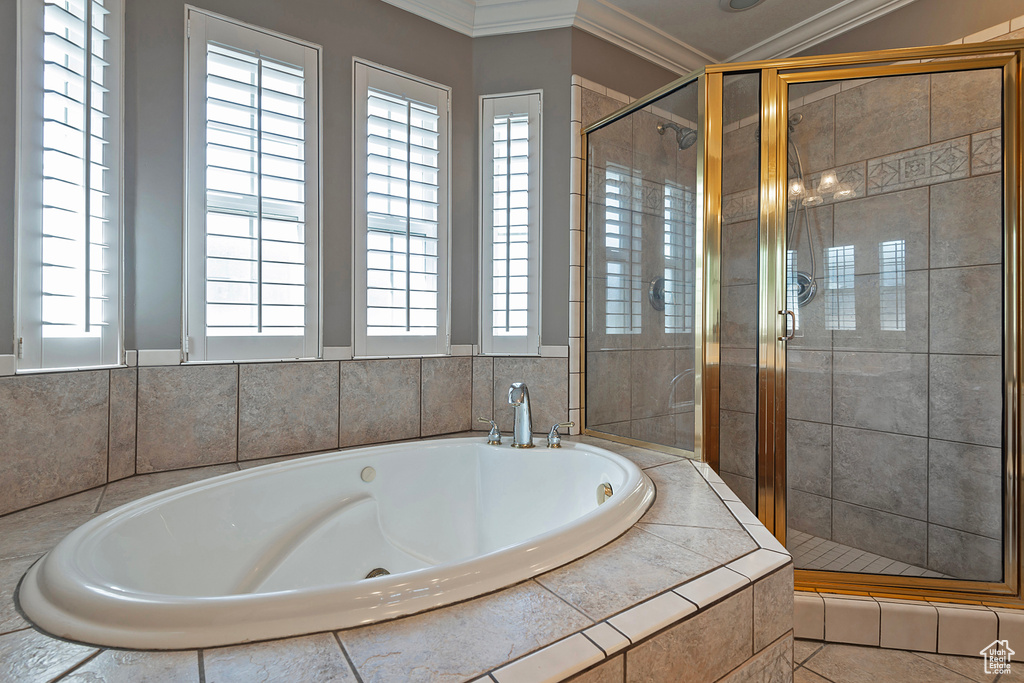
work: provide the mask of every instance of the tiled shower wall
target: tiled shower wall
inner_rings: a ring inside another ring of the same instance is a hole
[[[694,338],[692,333],[670,333],[665,331],[665,313],[652,308],[647,301],[648,278],[665,272],[665,180],[675,178],[692,192],[695,173],[696,147],[680,153],[674,133],[660,135],[657,131],[658,122],[682,120],[667,111],[647,108],[593,134],[590,141],[588,202],[590,235],[587,293],[587,426],[595,431],[693,451],[694,432],[693,392]],[[639,334],[609,334],[605,328],[605,257],[602,246],[604,219],[604,200],[601,180],[609,163],[631,170],[642,180],[632,201],[631,224],[639,229],[640,273],[630,284],[640,303]],[[584,80],[581,89],[583,127],[589,126],[632,101],[628,97]]]
[[[556,422],[565,421],[568,413],[568,358],[450,357],[368,360],[184,365],[9,376],[0,378],[0,455],[0,515],[133,475],[459,432],[482,427],[474,419],[493,416],[506,433],[513,426],[506,391],[512,381],[524,381],[530,386],[535,431],[540,432]]]
[[[817,262],[817,297],[800,311],[800,331],[788,349],[788,515],[791,528],[941,573],[986,580],[1001,578],[1001,388],[1002,292],[1000,88],[997,71],[910,76],[837,84],[802,97],[794,88],[790,111],[804,115],[792,133],[814,185],[824,169],[835,169],[839,180],[851,184],[857,196],[809,210]],[[755,298],[756,292],[750,239],[755,239],[756,190],[751,186],[726,197],[723,221],[723,286],[723,305],[723,348],[730,329],[743,339],[756,340]],[[722,475],[747,501],[753,498],[754,416],[754,346],[722,350]],[[901,331],[881,327],[879,243],[903,239],[905,251],[905,322]],[[826,324],[828,300],[823,262],[826,247],[852,246],[855,256],[847,330]],[[753,124],[727,133],[725,140],[753,138]],[[749,282],[725,282],[728,271],[748,274]],[[800,270],[807,270],[805,243],[797,257]]]

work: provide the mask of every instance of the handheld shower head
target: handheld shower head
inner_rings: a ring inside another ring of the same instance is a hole
[[[678,145],[680,151],[685,150],[693,146],[697,140],[697,134],[696,130],[673,123],[668,123],[662,122],[657,125],[658,134],[664,135],[666,130],[670,129],[675,131]]]

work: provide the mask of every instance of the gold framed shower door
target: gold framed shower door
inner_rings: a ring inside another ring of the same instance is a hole
[[[786,446],[786,278],[788,89],[793,84],[981,69],[1002,70],[1003,212],[1003,580],[990,582],[796,569],[796,589],[1024,607],[1022,500],[1022,411],[1021,407],[1022,337],[1022,215],[1022,72],[1024,40],[891,50],[708,66],[675,81],[587,127],[582,133],[584,154],[588,135],[697,80],[699,89],[697,252],[695,320],[702,321],[695,338],[695,457],[719,469],[720,340],[723,125],[723,76],[740,72],[760,72],[760,136],[757,383],[757,515],[785,545],[787,497]],[[584,432],[610,438],[587,428],[585,405],[587,375],[584,367],[580,390]],[[630,439],[615,439],[673,453],[679,451]],[[581,306],[582,329],[586,330],[586,305]],[[586,238],[586,195],[583,196],[584,234]]]

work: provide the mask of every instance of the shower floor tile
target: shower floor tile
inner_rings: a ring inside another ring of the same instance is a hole
[[[955,578],[938,572],[909,564],[795,530],[789,529],[787,548],[792,555],[796,569],[809,569],[830,571],[928,577],[933,578]]]

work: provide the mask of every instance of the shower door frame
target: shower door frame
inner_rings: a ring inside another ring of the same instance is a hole
[[[762,207],[762,217],[769,216],[762,230],[762,257],[774,262],[775,276],[759,284],[762,316],[759,333],[763,350],[774,347],[768,356],[762,357],[770,381],[767,411],[758,417],[766,439],[773,438],[773,453],[759,452],[766,473],[758,482],[769,494],[758,499],[759,517],[784,545],[787,539],[786,509],[786,279],[777,274],[786,272],[788,91],[791,84],[879,78],[986,69],[1001,69],[1003,92],[1003,385],[1003,581],[991,582],[797,569],[795,577],[798,588],[822,591],[858,591],[886,597],[938,597],[982,602],[1022,604],[1021,565],[1021,448],[1020,380],[1021,360],[1021,178],[1021,67],[1024,57],[1021,41],[909,51],[917,57],[876,52],[842,56],[825,64],[785,63],[763,70],[762,128],[771,127],[776,143],[773,147],[762,133],[762,154],[775,155],[771,161],[762,160],[762,201],[772,201],[772,207]],[[957,57],[947,62],[942,57]]]
[[[1003,351],[1003,582],[988,582],[796,569],[796,589],[918,599],[935,598],[970,603],[1024,606],[1022,499],[1022,344],[1024,338],[1022,217],[1024,213],[1022,179],[1022,93],[1024,40],[1017,40],[712,65],[685,76],[586,127],[582,132],[584,174],[587,170],[588,134],[624,117],[693,82],[698,82],[698,143],[696,240],[695,319],[703,322],[695,335],[695,457],[719,470],[720,269],[721,263],[723,125],[723,77],[730,73],[761,72],[758,251],[757,466],[757,516],[784,544],[786,540],[786,274],[788,87],[793,83],[893,76],[1001,67],[1003,74],[1003,225],[1004,232]],[[686,453],[675,449],[589,430],[586,420],[586,371],[580,382],[583,433],[669,452]],[[584,181],[581,212],[586,246],[587,189]],[[586,303],[581,308],[581,329],[586,330]],[[585,371],[585,337],[580,361]],[[584,282],[588,262],[583,258]]]

